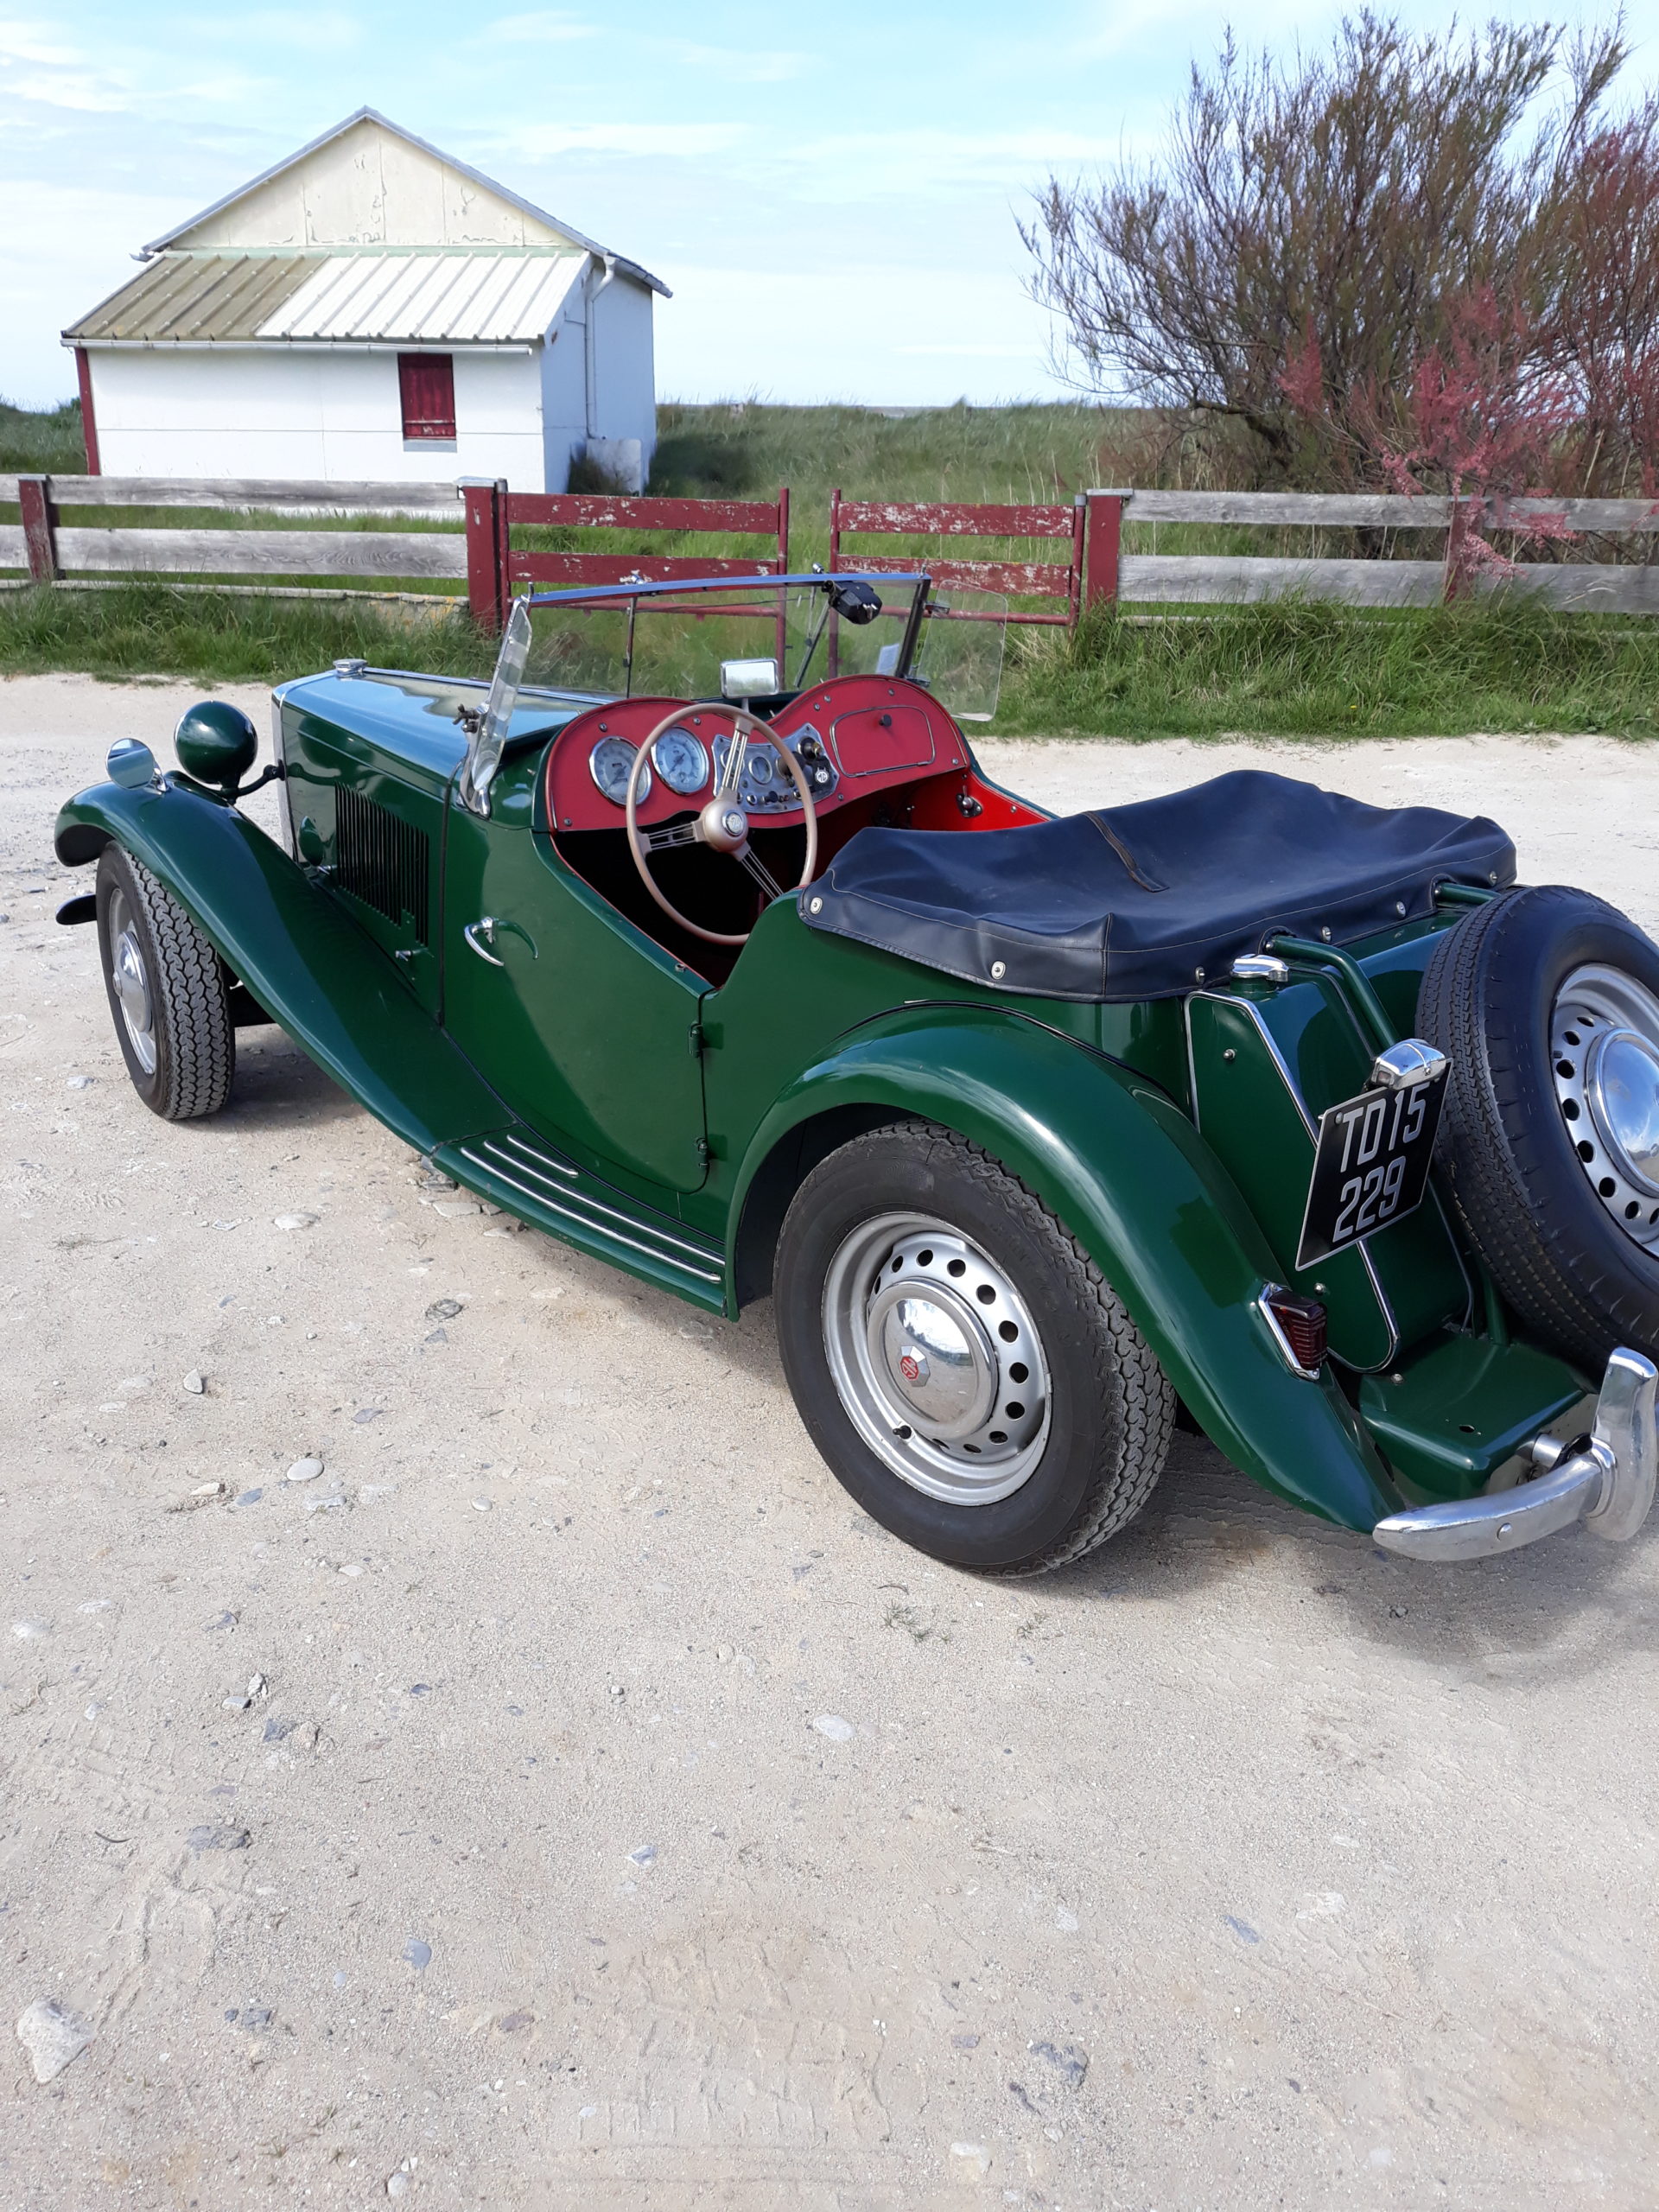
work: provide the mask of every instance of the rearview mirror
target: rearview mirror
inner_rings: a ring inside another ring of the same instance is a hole
[[[721,667],[721,690],[722,698],[739,700],[776,694],[781,688],[777,658],[768,657],[722,661]]]

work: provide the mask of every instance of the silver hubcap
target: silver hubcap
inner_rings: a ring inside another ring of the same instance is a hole
[[[133,918],[124,893],[118,889],[111,896],[110,912],[111,974],[116,998],[134,1055],[146,1075],[154,1073],[156,1065],[156,1046],[150,986]]]
[[[1635,979],[1613,968],[1592,965],[1569,975],[1557,995],[1551,1024],[1552,1064],[1558,1099],[1584,1172],[1608,1211],[1633,1241],[1649,1251],[1659,1249],[1659,999]]]
[[[1046,1446],[1049,1422],[1048,1376],[1040,1339],[1010,1279],[983,1251],[944,1222],[921,1215],[893,1213],[874,1217],[843,1239],[826,1278],[823,1317],[826,1353],[842,1405],[865,1442],[891,1470],[925,1495],[960,1506],[993,1503],[1027,1481]]]

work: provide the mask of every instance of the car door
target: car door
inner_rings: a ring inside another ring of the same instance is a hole
[[[610,1166],[674,1192],[692,1191],[704,1181],[707,1162],[699,1010],[706,983],[633,928],[560,862],[549,839],[530,827],[533,771],[511,760],[491,793],[491,815],[482,818],[452,801],[445,856],[444,1023],[467,1057],[519,1116],[547,1139],[602,1173]]]

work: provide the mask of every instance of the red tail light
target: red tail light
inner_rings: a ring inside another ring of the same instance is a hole
[[[1327,1350],[1327,1311],[1322,1302],[1294,1294],[1279,1285],[1268,1285],[1262,1293],[1262,1305],[1292,1366],[1306,1376],[1317,1373],[1325,1359]]]

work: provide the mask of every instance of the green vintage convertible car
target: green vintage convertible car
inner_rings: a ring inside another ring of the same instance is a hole
[[[878,1521],[934,1557],[986,1573],[1030,1573],[1076,1558],[1122,1528],[1145,1503],[1184,1424],[1274,1493],[1395,1551],[1432,1560],[1500,1554],[1575,1523],[1624,1540],[1644,1521],[1659,1460],[1659,948],[1614,910],[1581,891],[1516,886],[1514,849],[1496,823],[1420,808],[1384,811],[1275,774],[1230,773],[1174,796],[1054,819],[987,779],[962,730],[994,697],[1002,646],[999,607],[934,592],[926,575],[812,574],[592,588],[518,601],[488,686],[343,663],[274,694],[282,845],[239,811],[258,740],[237,710],[209,701],[181,721],[175,773],[130,742],[60,815],[57,854],[98,874],[60,918],[96,923],[119,1048],[144,1103],[173,1121],[216,1111],[232,1085],[238,1026],[274,1020],[395,1134],[499,1209],[717,1314],[771,1294],[790,1388],[828,1466]]]

